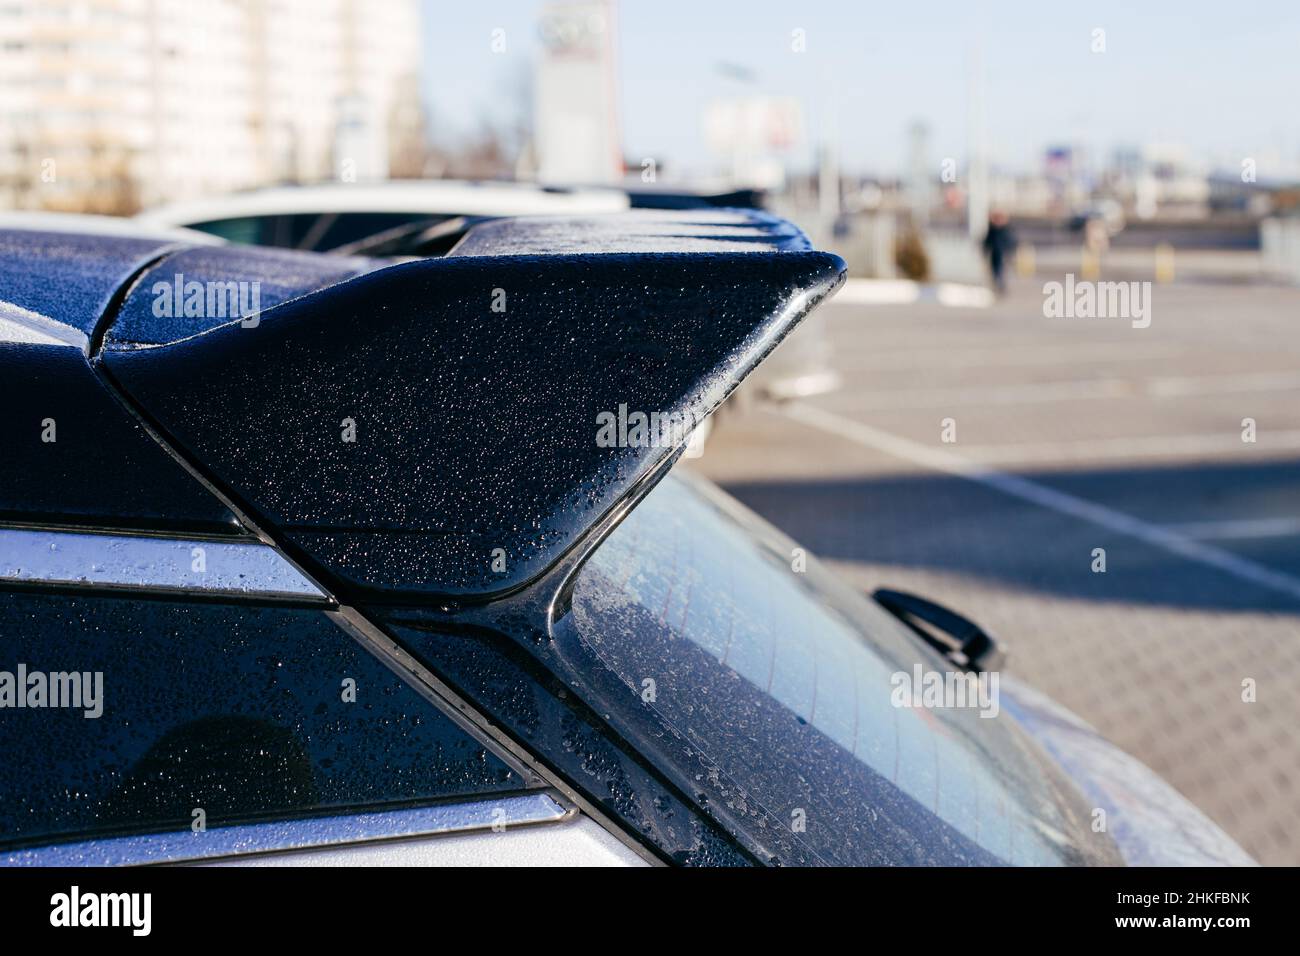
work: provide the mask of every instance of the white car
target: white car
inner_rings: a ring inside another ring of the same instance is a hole
[[[630,208],[627,194],[612,190],[558,188],[522,183],[437,180],[416,180],[275,187],[175,203],[144,211],[135,218],[145,227],[183,227],[198,230],[238,243],[316,251],[354,251],[353,244],[381,235],[411,235],[449,221],[485,217],[553,215],[586,215],[619,212]]]

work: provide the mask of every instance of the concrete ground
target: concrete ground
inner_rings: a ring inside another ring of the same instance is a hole
[[[1013,283],[1010,296],[988,309],[965,309],[924,302],[903,306],[825,305],[833,356],[846,384],[837,392],[792,403],[725,410],[702,458],[689,463],[865,588],[890,585],[930,595],[983,623],[1012,649],[1009,670],[1052,695],[1164,776],[1266,864],[1300,864],[1300,290],[1239,283],[1186,282],[1154,287],[1150,328],[1134,328],[1128,319],[1045,319],[1041,277]],[[1254,420],[1255,441],[1243,441],[1243,419]],[[1096,549],[1105,549],[1105,573],[1094,572]],[[1255,701],[1243,701],[1243,682],[1254,682]]]

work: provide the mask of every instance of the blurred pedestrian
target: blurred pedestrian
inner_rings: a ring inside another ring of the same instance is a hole
[[[1084,244],[1091,253],[1099,258],[1108,251],[1110,234],[1105,220],[1098,216],[1087,218],[1084,228]]]
[[[990,212],[988,230],[982,244],[984,254],[988,257],[994,286],[997,294],[1002,296],[1005,292],[1005,280],[1004,273],[1007,259],[1015,249],[1016,239],[1010,226],[1007,214],[1000,210]]]

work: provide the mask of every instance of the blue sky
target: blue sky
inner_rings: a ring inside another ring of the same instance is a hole
[[[662,169],[707,171],[712,161],[703,138],[701,115],[709,99],[746,90],[799,97],[810,142],[791,159],[806,165],[814,141],[833,129],[847,170],[893,172],[904,168],[907,125],[918,118],[929,124],[934,156],[964,156],[971,52],[979,45],[985,65],[988,132],[993,159],[1014,167],[1035,166],[1044,146],[1069,140],[1102,152],[1127,144],[1178,143],[1221,165],[1236,167],[1244,156],[1256,157],[1264,178],[1274,155],[1294,162],[1300,153],[1300,3],[1145,0],[1139,3],[915,0],[909,3],[748,0],[621,0],[618,10],[622,121],[626,156],[658,158]],[[451,141],[487,119],[497,123],[517,114],[537,50],[535,19],[542,0],[424,0],[425,96],[436,136]],[[718,72],[719,62],[744,66],[756,77],[748,88]],[[490,52],[491,30],[506,29],[507,53]],[[791,30],[806,30],[807,52],[790,52]],[[1106,52],[1090,51],[1094,28],[1105,29]]]

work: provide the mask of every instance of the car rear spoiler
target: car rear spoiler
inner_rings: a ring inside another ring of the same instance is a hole
[[[147,420],[236,506],[333,588],[391,600],[486,600],[524,587],[577,545],[597,523],[647,490],[681,452],[691,432],[810,310],[839,287],[846,271],[839,257],[811,250],[805,237],[786,222],[756,211],[634,212],[584,220],[499,220],[476,227],[449,256],[380,269],[176,341],[154,345],[108,330],[99,362]]]

